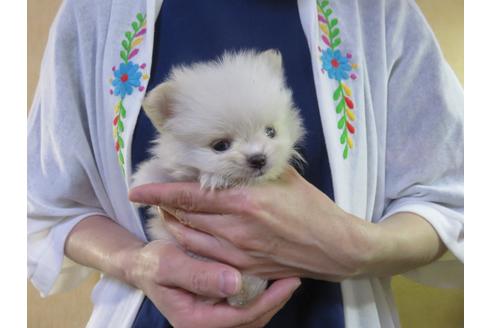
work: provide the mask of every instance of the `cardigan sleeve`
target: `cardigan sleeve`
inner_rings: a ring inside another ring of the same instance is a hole
[[[421,282],[439,286],[459,286],[463,284],[462,278],[463,264],[455,260],[464,261],[464,205],[463,168],[464,164],[463,147],[463,93],[461,85],[444,58],[434,35],[416,4],[411,0],[388,1],[386,27],[387,33],[386,37],[388,65],[387,123],[385,189],[385,207],[384,219],[398,212],[413,212],[423,217],[431,224],[454,257],[445,256],[439,261],[409,273],[408,276]]]
[[[64,1],[50,30],[48,42],[42,62],[40,79],[28,120],[28,212],[27,235],[28,249],[28,277],[43,296],[75,286],[83,280],[92,270],[77,264],[64,257],[64,243],[72,228],[83,219],[95,214],[107,215],[100,200],[106,197],[95,159],[87,117],[85,93],[81,69],[81,48],[90,49],[87,44],[82,44],[79,37],[80,21],[73,7],[73,1]]]

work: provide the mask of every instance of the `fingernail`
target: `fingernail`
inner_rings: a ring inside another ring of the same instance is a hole
[[[223,294],[228,295],[233,295],[237,293],[239,289],[239,278],[238,274],[235,273],[230,271],[223,271],[221,276],[220,285],[220,289]]]

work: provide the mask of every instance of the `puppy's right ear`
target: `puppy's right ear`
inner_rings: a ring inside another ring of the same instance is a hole
[[[146,96],[143,101],[142,105],[145,112],[157,130],[161,131],[166,120],[170,118],[173,114],[171,109],[172,103],[172,95],[174,92],[174,87],[172,81],[168,81],[160,84],[150,91]]]

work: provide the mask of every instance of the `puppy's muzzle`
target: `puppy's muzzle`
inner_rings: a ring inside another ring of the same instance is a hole
[[[266,164],[267,162],[267,159],[266,155],[262,154],[257,154],[250,156],[247,160],[247,161],[250,168],[261,170]]]

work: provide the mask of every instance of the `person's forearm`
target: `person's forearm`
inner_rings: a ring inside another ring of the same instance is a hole
[[[430,263],[442,256],[446,252],[446,247],[431,224],[419,215],[407,212],[401,212],[390,217],[378,224],[372,224],[368,228],[372,230],[368,235],[374,247],[372,247],[369,255],[357,275],[360,276],[389,276],[405,272]]]
[[[80,264],[94,268],[120,280],[124,281],[131,284],[126,268],[131,265],[132,257],[136,255],[136,251],[140,249],[144,244],[144,242],[108,218],[101,216],[91,216],[81,221],[73,228],[66,241],[65,246],[65,253],[67,257]]]

